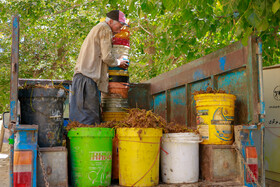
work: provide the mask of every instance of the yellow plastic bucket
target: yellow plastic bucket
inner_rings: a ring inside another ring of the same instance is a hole
[[[234,112],[234,108],[235,104],[236,96],[230,94],[212,93],[209,94],[203,94],[195,95],[194,98],[196,102],[197,124],[198,131],[201,135],[203,140],[202,144],[233,144],[233,130]]]
[[[113,120],[117,121],[121,121],[126,117],[128,113],[126,112],[103,112],[102,115],[102,121],[106,121],[105,122],[109,121],[113,121]]]
[[[122,186],[153,186],[158,185],[159,181],[159,174],[160,142],[162,135],[162,129],[148,128],[117,128],[117,135],[119,142],[119,184]]]
[[[110,70],[108,71],[109,75],[114,76],[129,76],[128,71],[122,70]]]

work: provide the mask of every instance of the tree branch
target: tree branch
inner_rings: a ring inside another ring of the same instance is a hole
[[[138,21],[138,26],[141,28],[147,33],[151,36],[153,37],[153,34],[148,31],[142,26],[141,26],[139,22]]]
[[[179,57],[175,58],[173,58],[172,64],[178,63],[177,62],[179,59],[180,58],[185,54],[181,54]]]
[[[273,59],[264,49],[263,51],[266,55],[268,58],[268,60]]]

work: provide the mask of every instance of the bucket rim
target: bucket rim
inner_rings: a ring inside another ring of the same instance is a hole
[[[172,141],[176,142],[180,142],[184,143],[183,142],[187,143],[191,142],[192,143],[200,143],[202,141],[200,135],[194,132],[188,132],[184,133],[167,133],[163,134],[162,139],[163,142],[168,142]]]
[[[105,127],[98,127],[94,126],[92,127],[79,127],[73,128],[70,130],[83,129],[81,128],[86,129],[84,128],[93,129],[108,129],[106,130],[111,129],[113,128]]]
[[[78,128],[73,128],[69,131],[67,135],[69,138],[74,137],[114,137],[115,135],[115,130],[114,128],[98,127],[76,127]]]
[[[204,94],[200,94],[194,95],[194,99],[196,100],[198,98],[203,97],[201,98],[210,97],[216,96],[219,97],[223,97],[221,96],[226,97],[232,97],[232,99],[236,100],[236,96],[232,94],[226,93],[202,93]]]
[[[139,129],[137,130],[142,129],[157,129],[162,130],[162,128],[154,128],[148,127],[150,128],[142,127],[119,127],[116,129]]]
[[[119,127],[121,128],[117,128],[116,130],[118,137],[123,137],[138,136],[139,138],[139,134],[141,136],[158,137],[162,137],[163,131],[163,129],[161,128],[135,128],[123,127]],[[139,131],[139,130],[142,130],[140,134]]]

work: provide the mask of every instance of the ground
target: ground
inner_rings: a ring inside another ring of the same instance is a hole
[[[2,152],[0,154],[0,178],[1,184],[0,186],[3,187],[9,187],[9,161],[8,152],[9,154],[8,144],[6,143],[3,144]]]

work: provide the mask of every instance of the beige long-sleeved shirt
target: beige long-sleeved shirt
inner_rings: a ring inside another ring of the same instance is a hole
[[[108,92],[108,84],[109,80],[108,73],[108,66],[114,67],[118,65],[118,61],[117,60],[112,53],[112,40],[113,34],[111,29],[109,25],[105,22],[101,22],[94,27],[92,29],[84,41],[81,48],[76,64],[74,71],[74,75],[80,73],[94,80],[97,84],[99,90],[103,92]]]

